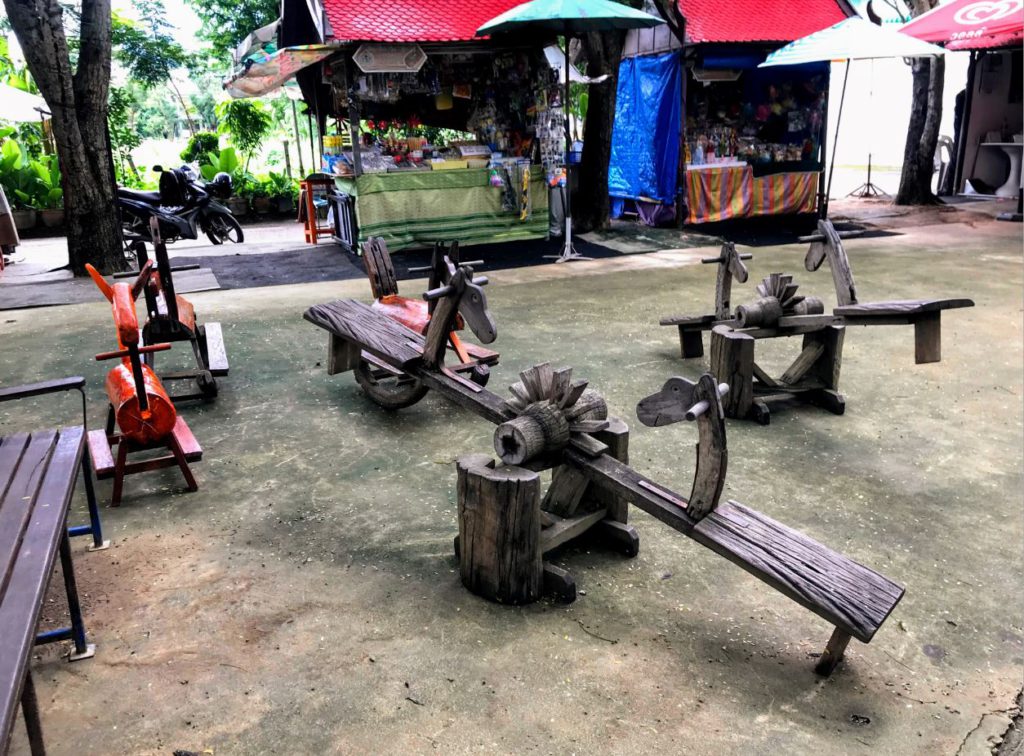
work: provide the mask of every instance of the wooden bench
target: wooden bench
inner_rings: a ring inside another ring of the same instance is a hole
[[[95,507],[88,462],[85,456],[85,426],[21,433],[0,438],[0,637],[3,651],[0,655],[0,752],[5,752],[9,746],[16,709],[20,700],[32,754],[45,753],[37,701],[29,664],[34,645],[72,639],[74,646],[71,662],[92,657],[96,648],[87,642],[78,595],[69,542],[68,512],[79,470],[85,477],[91,510]],[[58,553],[67,596],[71,627],[36,634],[40,613]],[[81,377],[0,390],[0,401],[75,389],[81,390],[85,382]],[[98,516],[93,527],[98,531]]]

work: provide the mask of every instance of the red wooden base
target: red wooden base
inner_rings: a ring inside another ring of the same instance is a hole
[[[124,476],[174,466],[179,467],[191,492],[199,489],[188,463],[202,460],[202,450],[185,421],[179,415],[170,434],[153,444],[137,444],[116,433],[109,435],[101,430],[89,431],[88,442],[96,476],[100,479],[114,478],[111,506],[117,507],[121,504]],[[128,455],[155,449],[165,449],[170,453],[134,462],[128,462]],[[117,450],[116,461],[113,454],[115,446]]]

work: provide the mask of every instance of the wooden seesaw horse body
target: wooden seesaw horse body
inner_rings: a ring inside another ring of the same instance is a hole
[[[488,283],[487,277],[475,276],[471,265],[454,262],[443,247],[436,248],[429,289],[419,301],[398,296],[393,269],[382,240],[369,241],[364,251],[375,300],[371,307],[352,300],[341,300],[314,306],[305,313],[305,319],[330,331],[327,368],[329,376],[353,369],[358,384],[374,402],[387,409],[399,409],[416,403],[427,393],[429,386],[417,377],[380,358],[379,351],[371,347],[360,347],[356,341],[339,336],[332,324],[344,321],[377,322],[366,317],[366,312],[374,313],[412,336],[408,354],[422,360],[423,364],[476,388],[481,388],[488,382],[490,366],[497,363],[499,354],[461,341],[454,331],[466,324],[483,344],[493,343],[497,336],[496,326],[487,309],[486,296],[482,287]],[[450,347],[460,361],[450,366],[443,363]],[[368,332],[365,339],[374,344],[373,336]]]
[[[188,462],[201,460],[202,451],[184,420],[178,414],[160,379],[143,359],[150,354],[172,348],[168,343],[140,345],[140,334],[135,304],[153,272],[152,262],[146,261],[133,284],[121,283],[110,284],[90,265],[86,266],[90,275],[111,305],[117,332],[118,351],[96,354],[96,360],[118,359],[119,363],[108,372],[105,383],[109,404],[107,429],[90,431],[88,435],[89,448],[97,478],[114,478],[112,506],[118,506],[121,500],[125,475],[176,465],[180,468],[190,491],[198,490]],[[128,462],[128,454],[162,448],[168,450],[169,454],[136,462]],[[117,450],[116,462],[113,455],[114,446]]]
[[[194,384],[194,390],[173,395],[176,401],[199,399],[210,402],[217,396],[218,388],[216,377],[228,376],[229,367],[220,324],[215,322],[198,323],[194,306],[188,299],[176,293],[173,277],[174,271],[197,269],[198,265],[171,268],[166,245],[162,238],[156,217],[150,221],[150,232],[155,260],[154,270],[146,284],[144,292],[148,317],[142,329],[142,340],[145,345],[183,341],[189,341],[197,366],[193,369],[161,373],[162,381],[186,381]],[[141,269],[149,260],[144,242],[140,241],[133,246]],[[146,353],[146,363],[154,368],[153,353]],[[134,274],[127,273],[115,277],[126,277]]]
[[[709,375],[679,396],[673,401],[659,400],[666,422],[675,403],[697,420],[700,433],[697,475],[689,498],[640,474],[628,464],[629,429],[623,421],[609,416],[605,401],[582,380],[573,380],[571,368],[554,369],[546,363],[523,371],[506,399],[445,368],[437,359],[444,349],[443,332],[430,330],[425,338],[367,305],[349,300],[313,306],[303,316],[331,333],[335,351],[355,357],[367,353],[396,373],[404,374],[495,424],[494,447],[501,461],[477,453],[458,459],[459,536],[456,547],[463,584],[474,593],[505,603],[527,603],[549,589],[565,601],[576,597],[572,575],[546,561],[553,551],[585,534],[594,534],[629,557],[639,551],[639,536],[627,522],[629,504],[635,505],[670,527],[719,554],[832,624],[836,628],[817,669],[824,674],[832,672],[851,636],[867,643],[899,601],[904,589],[884,577],[760,513],[736,503],[720,501],[726,466],[724,414],[718,384]],[[452,276],[453,288],[433,293],[438,298],[435,319],[453,317],[458,277]],[[542,495],[539,472],[552,470],[551,483]],[[461,266],[457,271],[464,280],[469,270]]]
[[[730,300],[732,281],[746,282],[748,272],[742,261],[752,256],[738,254],[733,243],[724,243],[720,256],[701,261],[719,264],[715,312],[700,316],[673,316],[660,319],[661,325],[678,326],[683,358],[703,356],[702,331],[711,330],[710,370],[732,388],[724,402],[728,418],[751,418],[764,425],[770,422],[770,404],[777,400],[796,400],[821,406],[836,414],[845,413],[845,399],[838,390],[846,325],[915,325],[915,363],[922,364],[941,360],[941,312],[946,310],[973,306],[973,301],[963,298],[860,303],[841,235],[828,220],[820,220],[817,233],[799,240],[812,243],[805,259],[805,269],[814,272],[828,259],[839,305],[828,315],[821,298],[799,295],[792,276],[774,272],[757,285],[757,299],[733,308]],[[755,341],[802,335],[802,350],[790,366],[779,378],[770,375],[755,362]]]

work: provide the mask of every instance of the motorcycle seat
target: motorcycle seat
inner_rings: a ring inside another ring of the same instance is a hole
[[[118,187],[118,197],[140,201],[151,204],[155,204],[159,205],[161,202],[161,195],[159,191],[144,191],[134,190],[123,187]]]
[[[388,295],[373,302],[372,309],[376,310],[416,332],[421,334],[425,333],[430,320],[428,312],[428,304],[425,300],[408,298],[397,295]],[[464,326],[461,316],[457,315],[455,325],[455,330],[462,330]]]

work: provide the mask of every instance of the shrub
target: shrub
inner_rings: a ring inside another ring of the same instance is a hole
[[[190,138],[185,150],[181,152],[180,156],[183,161],[187,163],[199,161],[209,153],[215,153],[219,152],[219,135],[212,132],[199,132]]]

